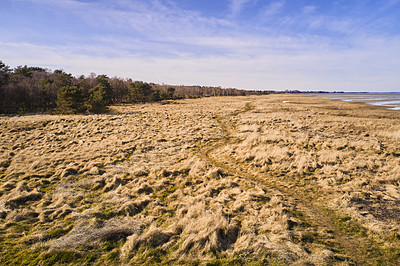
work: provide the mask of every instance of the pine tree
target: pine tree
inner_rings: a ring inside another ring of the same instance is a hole
[[[109,105],[113,102],[113,90],[108,80],[107,76],[103,75],[101,75],[97,77],[98,84],[94,87],[89,90],[89,101],[90,111],[94,112],[95,113],[100,113],[107,112],[108,108],[106,107]]]
[[[145,103],[151,100],[151,98],[150,98],[153,92],[153,90],[150,84],[141,81],[137,81],[133,83],[130,89],[130,96],[132,101],[134,102],[138,102]]]
[[[58,113],[67,114],[72,114],[81,113],[85,111],[86,109],[84,104],[84,100],[82,91],[79,87],[67,85],[67,86],[62,87],[58,90],[56,103],[57,105],[57,111]]]
[[[107,111],[107,107],[110,103],[111,105],[112,100],[111,96],[107,89],[107,87],[103,84],[99,83],[98,85],[88,91],[90,95],[89,98],[90,111],[94,112],[95,113],[102,113]]]

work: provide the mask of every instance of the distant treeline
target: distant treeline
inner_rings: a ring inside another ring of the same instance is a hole
[[[86,77],[83,75],[77,78],[61,70],[52,71],[38,67],[19,66],[12,69],[0,60],[0,113],[7,113],[48,112],[70,114],[88,112],[98,113],[107,111],[107,106],[117,103],[143,103],[188,98],[194,98],[214,96],[232,96],[262,94],[268,94],[272,91],[251,91],[235,89],[228,89],[217,87],[191,86],[176,86],[162,85],[114,77],[110,78],[105,75],[100,75],[92,74]]]

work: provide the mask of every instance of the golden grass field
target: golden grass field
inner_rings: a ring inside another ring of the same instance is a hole
[[[399,265],[400,258],[400,112],[358,103],[343,102],[306,95],[281,95],[243,97],[215,97],[176,101],[169,104],[121,105],[112,107],[108,115],[27,115],[0,118],[0,264],[39,264],[43,265],[66,264],[179,264],[240,265],[244,264],[347,265]]]

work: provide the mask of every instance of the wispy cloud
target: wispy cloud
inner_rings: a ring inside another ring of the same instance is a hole
[[[396,86],[399,82],[396,72],[399,58],[397,51],[400,44],[400,38],[394,39],[371,38],[360,39],[353,43],[353,47],[341,48],[333,48],[326,40],[310,39],[284,39],[274,40],[270,38],[253,39],[247,42],[236,39],[199,39],[200,45],[206,47],[211,46],[215,43],[223,48],[228,48],[236,54],[204,54],[199,57],[194,54],[182,54],[178,56],[145,56],[122,50],[112,56],[100,54],[111,47],[86,46],[82,47],[61,46],[57,47],[15,43],[0,43],[0,53],[6,55],[3,60],[9,64],[13,62],[22,62],[29,65],[37,65],[55,69],[61,67],[75,75],[94,73],[126,77],[153,82],[173,84],[194,84],[255,89],[283,89],[287,88],[310,89],[358,90],[362,91],[380,88],[387,90],[397,90]],[[85,52],[88,50],[95,51],[95,55]],[[380,49],[384,46],[385,50]]]
[[[286,1],[285,0],[281,0],[281,1],[272,2],[265,8],[264,15],[268,17],[279,13],[280,12],[281,12],[284,7],[286,3]]]
[[[383,1],[383,6],[381,6],[380,11],[384,11],[397,5],[400,5],[400,0],[388,0],[384,2]]]
[[[306,14],[310,14],[317,10],[317,7],[312,5],[308,5],[310,6],[305,6],[303,9],[303,13]]]
[[[236,15],[241,12],[245,5],[252,1],[253,0],[230,0],[230,7],[232,15]]]
[[[151,0],[147,1],[131,0],[100,1],[92,2],[73,0],[52,1],[48,0],[19,0],[33,2],[40,7],[53,7],[78,20],[87,30],[87,35],[77,35],[58,43],[0,40],[0,52],[3,61],[13,66],[27,64],[53,68],[62,68],[76,75],[93,72],[157,82],[185,84],[220,85],[226,87],[237,87],[253,89],[279,89],[288,88],[311,89],[354,89],[365,90],[380,87],[393,91],[400,81],[395,72],[399,67],[398,47],[400,47],[400,38],[365,30],[363,18],[347,16],[335,16],[322,12],[319,6],[304,6],[295,13],[287,14],[289,2],[283,1],[272,2],[262,9],[261,1],[249,0],[232,0],[227,8],[225,17],[208,17],[202,13],[191,10],[180,9],[174,1]],[[248,22],[238,21],[231,13],[240,12],[256,3],[260,4],[258,9],[253,9],[255,19]],[[0,32],[8,33],[3,28]],[[260,16],[269,18],[263,20]]]

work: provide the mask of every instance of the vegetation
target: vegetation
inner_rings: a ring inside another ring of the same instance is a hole
[[[262,94],[266,92],[254,91],[243,91],[235,89],[223,89],[219,87],[185,86],[176,86],[172,87],[167,85],[150,84],[142,81],[133,81],[130,79],[110,78],[105,75],[97,75],[93,73],[87,77],[83,75],[77,78],[61,70],[52,71],[38,67],[19,66],[14,69],[12,69],[0,60],[0,113],[54,112],[58,113],[71,114],[82,113],[88,111],[95,113],[107,112],[109,104],[122,103],[139,103],[156,102],[166,100],[173,100],[187,98],[196,98],[206,96],[230,96],[252,94]]]
[[[173,264],[194,265],[400,265],[400,191],[398,178],[400,161],[399,151],[400,127],[398,112],[377,107],[300,95],[279,95],[190,99],[177,100],[170,104],[123,104],[109,106],[111,115],[49,115],[0,116],[0,265],[28,264],[53,265],[61,264],[98,265]],[[85,95],[90,95],[90,89],[99,85],[98,76],[77,80]],[[120,84],[118,91],[130,90]],[[107,79],[111,85],[116,80]]]
[[[102,113],[107,111],[107,106],[111,104],[113,99],[113,91],[111,86],[106,76],[102,75],[97,77],[98,84],[94,87],[89,90],[89,99],[88,101],[90,106],[89,107],[90,111],[94,112],[95,113]]]
[[[85,110],[83,93],[82,89],[76,86],[67,85],[59,89],[57,93],[57,101],[56,99],[57,111],[58,113],[71,114],[81,113]]]
[[[132,84],[131,83],[130,93],[131,101],[134,102],[146,103],[152,100],[152,96],[154,92],[153,89],[150,84],[144,82],[138,81],[137,81]]]
[[[400,152],[398,144],[400,137],[399,112],[378,107],[299,95],[276,95],[214,98],[205,96],[221,96],[259,93],[209,87],[160,85],[93,74],[76,78],[61,70],[51,71],[37,67],[20,66],[12,69],[0,61],[0,110],[4,113],[47,112],[52,113],[20,116],[0,116],[0,265],[29,264],[49,265],[60,264],[99,265],[134,264],[281,265],[286,264],[309,265],[400,265]],[[111,115],[83,115],[79,113],[102,113],[111,110]],[[173,104],[153,104],[160,101]]]

